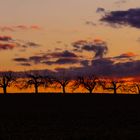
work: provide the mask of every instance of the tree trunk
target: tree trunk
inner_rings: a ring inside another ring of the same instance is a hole
[[[66,93],[65,86],[62,86],[63,94],[65,94]]]
[[[38,86],[35,86],[35,94],[38,94]]]
[[[92,91],[94,90],[90,89],[89,92],[89,94],[92,94]]]
[[[140,94],[140,87],[138,85],[136,86],[138,90],[138,94]]]
[[[7,93],[7,88],[5,87],[3,87],[3,92],[5,96]]]
[[[116,96],[117,92],[117,89],[115,87],[114,89],[114,93]]]

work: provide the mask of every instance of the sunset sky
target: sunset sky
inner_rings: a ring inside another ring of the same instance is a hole
[[[2,70],[11,70],[18,71],[36,69],[45,69],[54,70],[60,68],[83,69],[87,70],[87,69],[98,68],[94,71],[99,74],[108,75],[108,72],[103,72],[109,68],[111,74],[122,76],[122,72],[125,73],[123,76],[135,76],[139,75],[140,63],[139,57],[140,51],[140,7],[139,9],[140,1],[138,0],[105,0],[107,1],[99,0],[54,0],[0,0],[0,18],[1,16],[0,25],[0,61],[1,59],[0,68]]]

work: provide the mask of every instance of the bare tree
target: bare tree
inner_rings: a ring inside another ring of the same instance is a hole
[[[140,83],[138,82],[134,82],[131,88],[133,88],[130,90],[136,93],[140,94]]]
[[[127,93],[128,92],[140,94],[140,81],[128,81],[127,84],[124,89]]]
[[[40,72],[37,71],[29,71],[31,72],[26,72],[25,75],[24,80],[23,78],[21,82],[22,82],[20,85],[20,89],[23,89],[26,88],[24,89],[34,87],[35,93],[36,94],[38,94],[38,89],[39,87],[44,85],[44,79],[42,75],[38,73]]]
[[[64,93],[66,93],[66,88],[71,81],[72,80],[69,74],[67,73],[65,72],[67,71],[60,71],[62,72],[58,72],[52,76],[51,75],[50,82],[53,86],[53,88],[61,88],[62,89],[62,93],[66,94]]]
[[[80,87],[80,86],[84,88],[89,91],[90,95],[91,93],[92,95],[93,91],[98,84],[99,82],[98,78],[94,75],[88,75],[84,76],[79,76],[77,79],[77,81],[76,79],[73,85],[73,88],[74,90]]]
[[[7,88],[11,86],[15,80],[16,78],[14,75],[14,73],[10,71],[6,72],[2,72],[0,75],[0,88],[4,89],[3,90],[3,93],[6,94],[7,94]]]
[[[105,79],[101,80],[100,85],[101,83],[101,85],[104,90],[108,90],[113,91],[114,95],[115,93],[116,95],[118,90],[122,91],[123,88],[122,88],[124,84],[124,81],[117,79],[112,79],[114,78],[110,79]]]

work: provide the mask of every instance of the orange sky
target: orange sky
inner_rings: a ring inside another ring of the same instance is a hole
[[[26,0],[22,1],[14,0],[1,0],[0,11],[1,22],[0,29],[0,36],[10,36],[14,40],[9,43],[20,43],[23,45],[29,42],[33,42],[40,45],[37,47],[32,47],[30,46],[26,48],[22,47],[16,47],[13,49],[6,49],[4,50],[0,49],[0,59],[1,63],[0,66],[1,70],[21,70],[45,68],[49,69],[53,69],[57,67],[62,67],[79,66],[79,64],[69,65],[56,65],[34,64],[30,66],[21,66],[20,64],[13,61],[14,58],[27,58],[41,53],[54,52],[55,48],[60,48],[62,52],[62,50],[72,50],[73,48],[71,44],[76,41],[81,40],[91,40],[100,39],[106,42],[108,46],[109,51],[106,57],[117,56],[126,53],[132,53],[137,55],[137,60],[139,57],[140,46],[139,37],[139,29],[126,26],[122,28],[114,28],[109,26],[105,24],[101,24],[99,20],[102,17],[103,13],[97,13],[96,10],[101,7],[107,11],[120,10],[126,10],[132,8],[136,8],[140,3],[138,0],[124,0],[126,1],[118,0],[105,1],[99,0],[61,0],[61,2],[54,0]],[[89,59],[93,59],[93,53],[85,52],[77,55],[81,55],[85,58]],[[89,20],[89,25],[85,24]],[[91,25],[93,21],[93,23],[97,25]],[[5,43],[3,40],[1,43]]]

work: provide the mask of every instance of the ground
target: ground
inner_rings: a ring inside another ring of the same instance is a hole
[[[7,96],[0,95],[0,140],[140,140],[140,95],[105,95],[73,94],[65,94],[67,95],[59,94],[41,94],[37,95],[31,94],[13,94],[11,95],[5,95]]]

